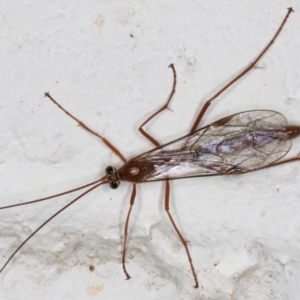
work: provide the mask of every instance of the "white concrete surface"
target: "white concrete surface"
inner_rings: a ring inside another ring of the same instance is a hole
[[[206,99],[252,60],[271,38],[286,13],[287,6],[293,6],[295,10],[279,38],[254,71],[222,96],[211,107],[203,121],[203,125],[235,112],[253,109],[274,109],[286,115],[291,123],[300,124],[300,35],[300,1],[228,1],[66,1],[12,1],[2,0],[0,6],[0,205],[29,200],[66,190],[99,178],[107,165],[121,166],[121,161],[98,140],[86,132],[42,96],[48,90],[62,105],[92,128],[105,136],[129,158],[151,149],[152,145],[138,133],[137,126],[165,101],[171,89],[172,75],[167,65],[174,62],[178,77],[177,90],[169,111],[164,113],[148,126],[148,130],[163,144],[187,133],[198,110]],[[140,184],[131,220],[127,257],[127,267],[132,279],[126,282],[121,266],[122,232],[130,195],[130,184],[123,183],[117,191],[104,185],[54,219],[21,250],[0,276],[0,299],[82,299],[285,299],[298,299],[300,290],[300,162],[239,176],[172,181],[172,213],[189,244],[201,288],[195,289],[186,255],[163,210],[163,183]],[[21,241],[67,201],[75,197],[75,194],[40,204],[0,211],[0,265],[4,263]],[[299,153],[300,143],[296,141],[290,155]],[[93,265],[95,269],[92,273],[88,265]]]

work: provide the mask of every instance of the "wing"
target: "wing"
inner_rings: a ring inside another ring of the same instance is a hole
[[[292,142],[286,130],[287,120],[283,115],[277,112],[268,110],[255,110],[238,113],[224,118],[181,138],[143,154],[131,160],[134,163],[144,165],[146,169],[151,171],[145,173],[142,181],[150,181],[200,176],[204,176],[230,174],[247,172],[261,168],[275,162],[287,154],[292,144]]]

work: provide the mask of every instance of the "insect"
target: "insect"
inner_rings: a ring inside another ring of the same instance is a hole
[[[288,125],[286,118],[280,113],[270,110],[255,110],[242,112],[231,115],[198,129],[199,124],[211,103],[222,93],[252,69],[275,41],[293,10],[289,8],[286,15],[272,39],[251,64],[206,102],[198,114],[189,134],[162,146],[149,134],[143,128],[147,123],[164,110],[166,110],[175,92],[177,80],[176,70],[173,64],[169,66],[173,73],[173,87],[166,103],[142,123],[139,130],[146,138],[154,144],[156,148],[127,161],[118,149],[105,138],[88,127],[58,103],[48,92],[44,95],[89,133],[101,139],[105,145],[125,163],[118,170],[110,165],[106,169],[106,175],[95,181],[77,188],[47,197],[27,202],[0,207],[0,210],[47,200],[83,189],[87,189],[44,222],[24,240],[10,256],[0,269],[1,273],[11,260],[28,241],[43,227],[55,217],[86,194],[103,184],[108,184],[113,190],[119,187],[121,181],[132,182],[132,189],[129,208],[125,223],[122,259],[122,266],[127,279],[131,279],[125,263],[129,222],[136,195],[136,184],[143,182],[160,181],[165,181],[165,210],[186,252],[195,284],[196,289],[199,285],[197,276],[186,241],[180,232],[170,212],[169,206],[170,198],[170,180],[194,177],[239,174],[300,160],[300,155],[286,160],[279,160],[287,154],[291,147],[293,139],[300,135],[300,127],[293,125]]]

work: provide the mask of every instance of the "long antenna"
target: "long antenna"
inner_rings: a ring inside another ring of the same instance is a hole
[[[104,179],[102,178],[95,181],[79,187],[69,190],[64,192],[38,199],[25,202],[18,203],[0,207],[0,210],[14,207],[19,206],[35,203],[47,200],[64,195],[90,186],[95,184],[99,182],[99,183]]]
[[[81,194],[70,202],[55,213],[38,227],[35,231],[30,234],[17,248],[5,263],[0,270],[0,273],[4,270],[7,265],[12,259],[27,242],[42,228],[55,217],[63,211],[68,207],[87,194],[99,186],[103,184],[109,183],[108,182],[107,177],[105,176],[99,180],[100,182]]]

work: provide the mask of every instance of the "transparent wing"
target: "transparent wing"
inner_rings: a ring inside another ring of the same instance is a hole
[[[147,172],[142,181],[148,181],[188,177],[243,173],[258,169],[268,165],[284,157],[291,147],[292,143],[286,130],[287,120],[283,115],[277,112],[268,110],[255,110],[238,113],[222,119],[198,130],[193,133],[143,154],[133,159],[134,162],[151,165],[151,172]]]

